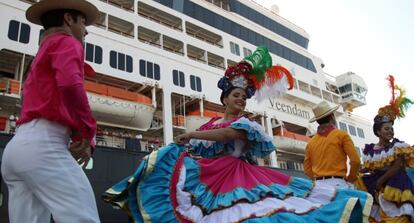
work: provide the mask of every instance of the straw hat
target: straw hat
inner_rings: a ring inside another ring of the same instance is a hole
[[[42,0],[28,8],[26,12],[26,16],[27,20],[38,25],[42,25],[40,19],[43,14],[50,11],[60,9],[71,9],[79,11],[85,15],[86,19],[86,25],[94,24],[97,19],[99,15],[99,11],[94,5],[90,3],[85,0]]]
[[[319,103],[319,104],[312,108],[314,115],[314,117],[313,118],[309,120],[309,122],[313,122],[320,119],[325,117],[331,114],[338,109],[340,105],[339,105],[332,107],[325,101],[323,101]]]

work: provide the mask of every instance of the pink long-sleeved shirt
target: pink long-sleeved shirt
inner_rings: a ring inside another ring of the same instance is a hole
[[[59,32],[46,37],[42,43],[37,54],[32,63],[30,71],[23,87],[23,99],[21,117],[17,123],[17,126],[35,119],[42,118],[59,123],[68,127],[75,133],[80,133],[75,141],[84,138],[93,143],[96,130],[96,122],[92,114],[83,85],[84,79],[84,52],[83,47],[79,41],[69,34]]]

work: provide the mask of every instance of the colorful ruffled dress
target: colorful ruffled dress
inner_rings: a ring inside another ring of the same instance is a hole
[[[373,196],[376,198],[372,207],[371,216],[375,221],[380,222],[385,215],[388,218],[397,217],[405,215],[411,216],[411,222],[414,222],[414,190],[413,179],[410,177],[414,177],[410,172],[410,168],[414,167],[414,148],[407,144],[395,138],[387,148],[375,149],[374,150],[375,144],[366,144],[363,155],[364,168],[369,171],[360,177],[357,187],[362,190],[368,191]],[[399,156],[404,156],[406,168],[401,169],[385,183],[380,193],[375,191],[377,181],[388,169]]]
[[[355,190],[341,190],[325,185],[316,184],[306,179],[288,176],[273,169],[250,164],[247,157],[262,156],[269,155],[274,149],[272,138],[265,133],[260,125],[244,117],[240,117],[227,123],[215,124],[217,117],[201,127],[200,131],[211,129],[228,127],[246,131],[248,141],[232,140],[221,142],[202,140],[190,140],[191,149],[188,153],[184,147],[171,144],[151,153],[143,160],[134,174],[115,185],[102,196],[104,200],[125,209],[136,222],[209,222],[213,223],[232,222],[250,222],[305,223],[367,222],[372,202],[372,198],[368,193]]]

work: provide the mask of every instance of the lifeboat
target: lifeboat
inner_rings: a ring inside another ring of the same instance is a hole
[[[123,89],[110,86],[104,84],[100,84],[89,81],[85,81],[85,87],[90,106],[96,120],[100,123],[106,125],[124,127],[139,130],[145,130],[149,129],[154,115],[155,109],[152,105],[152,102],[150,98],[141,94],[128,91]]]
[[[279,132],[274,136],[274,140],[273,141],[278,151],[297,154],[300,155],[304,155],[305,153],[307,143],[310,139],[310,137],[295,133],[284,130],[283,133]]]
[[[225,115],[222,113],[210,110],[206,110],[206,108],[203,112],[203,116],[201,116],[201,111],[199,110],[194,111],[190,112],[187,113],[185,124],[186,128],[186,132],[189,132],[194,131],[207,122],[212,118],[217,117],[222,117]]]

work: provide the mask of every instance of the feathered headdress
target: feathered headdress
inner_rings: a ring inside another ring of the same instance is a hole
[[[250,55],[244,58],[242,61],[235,65],[228,67],[225,73],[225,76],[220,79],[217,86],[224,92],[228,91],[234,87],[239,87],[246,90],[247,98],[250,98],[254,95],[256,95],[256,100],[260,101],[274,96],[278,96],[284,92],[293,88],[294,81],[290,72],[285,68],[279,65],[272,66],[272,59],[266,47],[260,46]]]
[[[405,112],[407,111],[411,104],[414,104],[412,100],[407,98],[405,94],[405,89],[395,84],[395,81],[394,76],[390,75],[387,78],[388,82],[389,80],[389,85],[391,89],[391,94],[392,96],[389,104],[385,106],[380,108],[378,111],[378,115],[375,117],[374,122],[377,123],[381,123],[393,121],[397,118],[401,118],[405,117]]]

